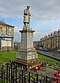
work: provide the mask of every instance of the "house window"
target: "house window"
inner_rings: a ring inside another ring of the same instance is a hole
[[[6,27],[3,27],[2,30],[2,34],[6,34]]]
[[[8,30],[8,34],[11,35],[12,33],[12,29],[10,27]]]

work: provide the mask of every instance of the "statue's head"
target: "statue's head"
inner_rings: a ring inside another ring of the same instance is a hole
[[[29,7],[31,6],[27,6],[27,9],[31,8]]]

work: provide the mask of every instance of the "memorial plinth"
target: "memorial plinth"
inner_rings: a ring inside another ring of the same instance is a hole
[[[34,47],[33,47],[33,33],[34,31],[30,28],[29,23],[30,23],[30,20],[29,20],[31,15],[29,14],[30,12],[29,12],[28,6],[27,9],[24,10],[25,13],[24,13],[25,15],[24,15],[24,26],[23,29],[20,31],[21,32],[21,46],[17,54],[17,57],[16,57],[16,63],[20,64],[21,66],[23,66],[23,68],[27,68],[28,67],[28,69],[31,69],[32,67],[34,67],[40,64],[39,59],[38,59],[38,55]],[[27,10],[26,12],[25,10]],[[27,14],[26,14],[27,13]],[[26,16],[27,15],[27,16]],[[26,17],[26,18],[25,18]]]

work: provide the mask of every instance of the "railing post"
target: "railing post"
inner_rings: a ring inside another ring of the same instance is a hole
[[[48,83],[47,79],[47,75],[46,77],[45,80],[46,78],[46,83]]]
[[[10,74],[11,76],[10,69],[10,64],[9,67],[9,82],[11,81],[10,78],[11,80]]]
[[[11,83],[12,83],[12,67],[13,63],[11,61]]]
[[[23,69],[22,71],[22,83],[23,83]]]
[[[29,81],[28,79],[29,82],[27,83],[30,83],[30,71],[29,74]]]
[[[5,83],[5,69],[4,71],[4,83]]]
[[[4,65],[2,65],[1,70],[1,83],[3,83],[3,75]]]
[[[36,83],[36,80],[34,78],[33,83]]]
[[[21,82],[20,78],[21,80],[21,75],[19,71],[19,78],[18,76],[19,80],[19,83]]]
[[[17,83],[17,65],[15,63],[15,67],[16,71],[15,70],[16,78],[16,83]]]
[[[15,68],[13,64],[13,83],[14,83],[14,68]]]
[[[14,63],[12,63],[12,83],[14,83]]]
[[[37,76],[37,80],[36,78],[37,82],[38,83],[38,73]]]
[[[27,83],[26,81],[26,75],[24,75],[24,83]],[[29,83],[29,82],[28,83]]]
[[[6,71],[6,75],[7,83],[8,83],[8,77],[9,79],[8,72],[8,63],[6,63],[7,68]]]
[[[41,79],[40,82],[41,83]]]

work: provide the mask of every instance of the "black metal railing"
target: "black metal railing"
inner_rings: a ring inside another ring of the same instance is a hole
[[[17,64],[12,61],[13,62],[6,63],[5,65],[1,65],[0,70],[0,83],[54,83],[54,81],[50,78],[52,77],[47,76],[43,76],[37,73],[32,72],[34,71],[26,73],[21,69],[20,68]],[[56,83],[60,83],[59,81],[60,79],[56,79]]]

